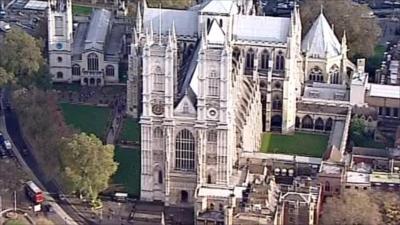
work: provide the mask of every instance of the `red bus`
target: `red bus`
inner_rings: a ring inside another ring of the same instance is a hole
[[[43,202],[44,200],[44,195],[41,189],[32,181],[28,181],[27,183],[26,181],[26,191],[27,195],[30,199],[32,201],[36,204],[39,204]]]

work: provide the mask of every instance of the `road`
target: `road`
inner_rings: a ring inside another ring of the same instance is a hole
[[[20,153],[24,160],[27,165],[39,180],[44,186],[47,192],[55,194],[56,193],[62,193],[58,187],[57,183],[53,180],[49,181],[45,179],[44,173],[31,153],[31,149],[28,148],[28,154],[22,154],[23,147],[27,146],[21,134],[19,124],[17,117],[15,113],[12,109],[2,109],[2,113],[4,113],[7,131],[15,145],[15,146]],[[63,202],[58,201],[57,198],[55,198],[57,202],[68,215],[79,224],[85,225],[87,224],[91,224],[91,222],[80,216],[79,212],[74,209],[70,204]],[[2,101],[4,107],[9,101],[9,93],[5,92]]]

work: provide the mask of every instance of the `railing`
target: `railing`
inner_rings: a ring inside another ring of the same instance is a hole
[[[93,71],[83,70],[83,76],[92,77],[100,77],[104,75],[104,72],[102,71]]]

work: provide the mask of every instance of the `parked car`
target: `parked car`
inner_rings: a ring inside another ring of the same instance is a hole
[[[6,139],[3,144],[4,146],[5,151],[6,149],[7,154],[11,156],[12,154],[12,145],[10,141]]]
[[[1,146],[0,147],[0,158],[4,158],[2,159],[7,158],[7,153],[5,149]]]

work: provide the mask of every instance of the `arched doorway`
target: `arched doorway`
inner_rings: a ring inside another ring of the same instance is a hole
[[[83,85],[88,85],[88,78],[84,78],[83,81]]]
[[[188,201],[188,192],[184,190],[182,190],[181,193],[181,202],[183,203],[187,203]]]
[[[271,120],[271,126],[277,128],[281,128],[282,126],[282,117],[280,115],[276,115],[272,117]]]
[[[96,85],[101,85],[101,83],[102,83],[100,78],[97,78],[96,83]]]
[[[95,83],[95,79],[94,78],[90,78],[89,82],[90,80],[90,85],[94,85]]]
[[[325,125],[325,130],[327,131],[331,131],[333,122],[332,118],[328,118]]]

